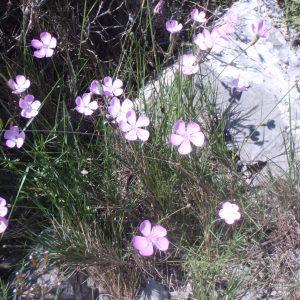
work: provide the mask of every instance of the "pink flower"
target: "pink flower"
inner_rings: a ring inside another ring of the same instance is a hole
[[[83,97],[78,96],[76,97],[75,102],[77,106],[75,108],[76,111],[87,116],[90,115],[94,114],[93,113],[98,107],[97,101],[92,101],[91,103],[91,94],[89,93],[85,93],[81,96]]]
[[[196,8],[192,10],[190,14],[193,21],[200,23],[205,23],[207,21],[205,12],[204,11],[198,12],[200,11]]]
[[[197,58],[192,54],[184,54],[186,55],[182,55],[179,59],[179,64],[175,65],[175,67],[179,69],[184,75],[191,75],[197,73],[199,70],[199,65],[197,61]]]
[[[242,92],[247,91],[250,86],[249,82],[248,82],[240,75],[232,81],[232,87],[238,92]]]
[[[108,111],[111,117],[116,120],[117,124],[118,123],[121,121],[127,122],[126,114],[133,108],[133,103],[131,100],[127,99],[124,100],[121,104],[119,99],[117,97],[113,97],[110,102],[108,109]]]
[[[149,131],[145,130],[140,127],[145,127],[149,125],[150,122],[148,117],[144,115],[141,115],[137,120],[135,110],[131,110],[127,112],[126,117],[126,121],[120,121],[119,126],[119,127],[121,131],[126,133],[124,138],[130,141],[134,141],[138,139],[142,141],[147,141],[149,137]]]
[[[15,82],[13,79],[11,79],[8,81],[8,85],[11,89],[13,94],[19,94],[23,92],[30,87],[30,82],[29,80],[25,78],[26,77],[22,75],[18,75],[17,74]]]
[[[163,7],[164,3],[164,0],[159,0],[155,7],[154,8],[153,12],[155,13],[153,14],[162,14]]]
[[[187,155],[188,154],[192,151],[191,143],[198,147],[200,147],[204,145],[205,138],[203,133],[201,131],[200,126],[196,123],[191,121],[186,125],[184,121],[183,120],[179,120],[174,124],[173,128],[173,132],[170,136],[169,141],[172,145],[177,146],[179,146],[178,150],[179,154],[183,155]]]
[[[0,217],[0,233],[6,232],[4,231],[7,229],[8,225],[8,220],[4,217]]]
[[[237,16],[235,14],[231,13],[225,19],[225,23],[219,27],[218,27],[215,29],[219,34],[222,37],[226,39],[232,34],[235,32],[235,25],[237,20]]]
[[[19,148],[22,147],[23,144],[25,139],[25,134],[24,132],[19,130],[18,126],[11,126],[9,130],[5,130],[4,137],[6,139],[6,143],[7,147],[11,148],[15,147]]]
[[[30,118],[35,117],[38,113],[38,109],[40,108],[41,104],[41,102],[35,99],[33,95],[29,94],[19,100],[19,106],[22,110],[21,112],[21,116],[25,118]]]
[[[91,93],[98,95],[102,95],[103,94],[103,90],[102,85],[98,82],[100,81],[95,80],[94,79],[90,85],[89,89]]]
[[[165,27],[166,25],[166,30],[170,32],[171,34],[179,32],[183,27],[183,25],[176,20],[170,20],[166,22]]]
[[[34,51],[34,56],[37,58],[42,58],[47,57],[47,58],[52,56],[57,45],[57,41],[55,37],[53,37],[50,33],[46,32],[42,32],[41,34],[40,32],[40,40],[34,39],[31,42],[32,47],[38,50]]]
[[[116,96],[116,97],[121,95],[123,92],[123,88],[122,90],[123,84],[123,82],[119,79],[117,79],[113,81],[111,77],[105,77],[103,80],[103,86],[102,84],[103,91],[105,96],[111,97]]]
[[[194,37],[193,41],[200,49],[204,51],[207,50],[212,49],[215,44],[217,43],[220,36],[216,30],[214,30],[210,33],[207,29],[204,29],[203,32],[199,33]]]
[[[145,220],[140,224],[139,229],[143,236],[134,236],[132,240],[133,247],[143,256],[149,256],[153,255],[154,251],[154,246],[161,251],[167,251],[169,247],[169,241],[166,237],[167,233],[166,229],[160,225],[156,225],[151,228],[151,223],[149,220]]]
[[[264,20],[262,19],[261,18],[257,24],[252,24],[252,30],[254,34],[258,37],[265,38],[267,38],[268,34],[269,34],[270,28],[267,28]]]
[[[0,197],[0,217],[5,217],[7,215],[8,209],[6,206],[6,200],[4,198]]]
[[[231,204],[230,202],[225,202],[224,204],[223,202],[222,208],[218,213],[220,218],[226,220],[224,221],[228,224],[233,224],[235,221],[240,219],[241,217],[241,215],[239,211],[239,207],[235,204]]]

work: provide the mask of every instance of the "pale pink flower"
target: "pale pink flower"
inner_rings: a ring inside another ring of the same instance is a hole
[[[232,34],[235,32],[235,25],[237,20],[237,16],[233,13],[230,13],[225,19],[225,23],[219,27],[215,28],[215,29],[218,33],[220,36],[226,39]]]
[[[91,83],[89,88],[90,92],[96,95],[101,95],[103,94],[103,90],[102,85],[98,82],[100,81],[94,80],[93,79],[92,83]]]
[[[166,236],[167,235],[167,231],[164,227],[160,225],[156,225],[151,228],[151,223],[149,220],[145,220],[140,224],[139,229],[143,236],[139,236],[137,235],[133,237],[132,242],[133,247],[143,256],[149,256],[153,255],[154,251],[154,246],[161,251],[167,251],[169,247],[169,241]]]
[[[207,21],[206,17],[206,13],[203,11],[200,12],[197,8],[194,8],[191,12],[190,14],[193,21],[200,23],[205,23]]]
[[[22,75],[17,75],[16,78],[16,80],[11,79],[8,81],[8,85],[11,89],[13,94],[19,94],[23,92],[30,87],[30,80],[26,79],[26,77]]]
[[[33,95],[29,94],[19,100],[19,106],[22,110],[21,112],[21,116],[25,118],[30,118],[35,117],[38,113],[40,111],[38,111],[41,105],[41,102],[35,99]]]
[[[232,87],[238,92],[242,92],[247,91],[250,86],[249,82],[244,79],[240,74],[239,76],[232,81]]]
[[[130,141],[134,141],[138,139],[142,141],[147,141],[149,137],[149,131],[146,130],[141,127],[146,127],[148,126],[150,122],[148,117],[147,116],[143,114],[137,119],[136,114],[134,110],[131,110],[127,112],[126,117],[126,121],[120,121],[119,126],[120,130],[125,133],[125,139],[129,140]]]
[[[252,30],[255,35],[259,38],[267,38],[270,30],[270,28],[267,28],[267,27],[264,20],[262,19],[260,19],[257,24],[252,24]]]
[[[225,220],[224,221],[228,224],[233,224],[233,223],[241,218],[241,215],[239,211],[239,207],[235,204],[231,204],[230,202],[225,202],[224,204],[223,202],[222,208],[218,213],[220,218]]]
[[[8,209],[6,206],[6,204],[7,204],[5,199],[1,197],[0,198],[0,217],[5,217],[7,215]]]
[[[179,64],[175,65],[175,67],[179,69],[184,75],[191,75],[197,73],[199,70],[199,65],[196,56],[195,56],[192,54],[183,54],[179,59]]]
[[[7,147],[11,148],[15,147],[19,148],[22,147],[23,144],[25,139],[25,134],[24,132],[19,130],[18,126],[11,126],[9,130],[5,130],[4,137],[6,139],[6,143]]]
[[[171,34],[176,33],[182,30],[183,26],[183,25],[176,20],[168,20],[165,25],[166,26],[166,30],[170,32]]]
[[[75,110],[78,112],[87,116],[90,115],[94,114],[93,113],[98,107],[97,101],[92,101],[91,103],[91,94],[89,93],[84,93],[81,97],[79,96],[76,97],[75,101],[76,105]]]
[[[123,88],[123,82],[119,79],[117,79],[113,81],[111,77],[108,76],[103,79],[103,86],[102,84],[103,91],[105,96],[111,97],[116,96],[116,97],[120,96],[123,92],[122,86]]]
[[[164,3],[164,0],[159,0],[155,7],[154,8],[153,12],[155,13],[153,14],[162,14],[163,7]]]
[[[206,29],[204,29],[203,32],[199,33],[194,37],[193,42],[203,51],[212,49],[215,44],[217,43],[220,38],[220,37],[219,33],[215,30],[214,29],[211,33]]]
[[[121,103],[119,99],[117,97],[113,97],[110,102],[108,109],[109,114],[111,118],[115,119],[118,124],[121,120],[122,121],[126,122],[127,120],[126,115],[129,111],[133,109],[133,103],[131,100],[127,99],[126,99]]]
[[[34,56],[37,58],[42,58],[47,57],[45,58],[51,57],[54,53],[54,49],[56,48],[57,44],[57,39],[47,32],[44,32],[40,33],[40,40],[36,39],[33,39],[31,42],[32,47],[38,50],[34,51]]]
[[[179,120],[174,124],[173,129],[173,133],[170,135],[169,140],[170,143],[175,146],[179,146],[178,150],[179,154],[184,155],[191,153],[192,149],[191,143],[198,147],[202,147],[204,145],[205,139],[203,132],[201,132],[200,126],[196,123],[191,121],[186,125],[184,121],[183,120]]]
[[[4,217],[0,217],[0,233],[6,232],[4,231],[7,229],[8,225],[8,220]]]

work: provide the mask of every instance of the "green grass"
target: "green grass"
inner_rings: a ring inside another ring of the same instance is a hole
[[[300,16],[299,18],[300,12],[300,5],[299,1],[295,0],[286,0],[284,1],[285,17],[286,19],[288,24],[298,29],[300,28]]]
[[[133,299],[149,276],[165,284],[181,285],[186,278],[191,280],[195,299],[214,299],[216,289],[223,299],[235,299],[244,283],[244,278],[234,276],[227,271],[229,265],[242,263],[249,241],[260,240],[265,236],[265,229],[260,217],[267,211],[256,200],[261,198],[266,199],[273,190],[253,191],[237,170],[235,154],[227,149],[224,136],[225,120],[216,118],[215,89],[200,78],[182,78],[177,74],[170,87],[161,82],[159,92],[149,104],[140,92],[150,78],[157,78],[163,69],[170,64],[169,58],[164,56],[155,36],[159,33],[150,11],[150,1],[144,1],[144,6],[136,13],[132,25],[120,41],[120,56],[107,63],[94,59],[100,54],[91,37],[85,37],[97,8],[96,1],[83,1],[77,6],[72,2],[65,11],[65,5],[57,0],[54,5],[48,4],[40,9],[48,12],[39,22],[34,21],[28,34],[26,19],[20,26],[21,39],[10,54],[0,53],[2,64],[1,77],[7,79],[19,73],[25,73],[32,83],[30,90],[43,104],[40,114],[28,123],[18,117],[17,100],[5,91],[4,84],[0,99],[2,123],[4,129],[12,122],[27,128],[25,146],[19,150],[10,150],[1,146],[1,175],[4,179],[1,190],[12,203],[9,231],[2,238],[2,243],[12,245],[13,252],[24,257],[38,246],[48,250],[51,264],[60,266],[62,273],[79,269],[96,278],[115,299]],[[109,124],[105,118],[107,99],[99,99],[102,108],[91,117],[82,118],[73,108],[75,96],[86,91],[92,79],[99,79],[108,74],[120,77],[125,83],[125,94],[131,99],[140,98],[140,105],[150,118],[150,139],[146,144],[126,142],[114,124]],[[143,259],[132,249],[131,238],[137,231],[137,227],[144,218],[167,227],[171,245],[170,250],[165,254],[158,254],[148,259]],[[206,146],[187,157],[182,157],[166,142],[173,125],[178,118],[199,121],[206,135]],[[48,61],[35,61],[28,45],[31,37],[45,28],[58,34],[60,43],[58,53]],[[244,218],[242,223],[229,229],[217,219],[218,205],[227,200],[234,201],[240,205]],[[222,274],[226,274],[226,288],[222,287]],[[1,280],[1,292],[6,292],[6,284]],[[201,94],[197,93],[196,79],[201,88]],[[183,52],[183,48],[178,44],[177,53]],[[66,10],[71,21],[65,18]]]

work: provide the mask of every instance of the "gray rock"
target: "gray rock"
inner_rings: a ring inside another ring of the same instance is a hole
[[[158,283],[154,280],[153,279],[149,279],[145,288],[142,292],[138,299],[139,300],[166,300],[170,299],[170,295],[167,289],[162,285]]]

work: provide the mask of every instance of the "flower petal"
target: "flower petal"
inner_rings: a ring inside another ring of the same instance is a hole
[[[139,229],[142,234],[146,237],[148,237],[151,233],[151,222],[149,220],[145,220],[139,225]]]
[[[44,58],[46,55],[46,50],[45,48],[41,48],[41,49],[34,51],[34,57],[39,58]]]
[[[98,108],[98,104],[97,101],[93,101],[88,104],[88,108],[92,110],[96,110]]]
[[[159,237],[153,241],[154,245],[161,251],[165,251],[168,250],[169,246],[169,240],[165,237]]]
[[[48,46],[50,43],[52,37],[50,33],[46,32],[42,32],[41,34],[40,32],[40,38],[43,43],[43,44]]]
[[[145,127],[149,125],[150,124],[150,120],[149,119],[146,115],[141,115],[138,119],[136,123],[136,126],[139,127]]]
[[[45,53],[45,57],[47,57],[48,58],[53,56],[54,52],[54,50],[49,48],[47,49],[46,49]]]
[[[178,146],[183,142],[184,138],[180,135],[175,134],[171,134],[169,140],[170,143],[175,146]]]
[[[151,231],[151,235],[154,235],[158,237],[165,237],[167,235],[167,231],[163,226],[159,225],[155,225],[155,227],[154,225]]]
[[[103,79],[103,84],[106,86],[112,86],[112,78],[108,76]]]
[[[57,44],[57,39],[54,37],[52,37],[50,42],[49,45],[50,48],[56,48]]]
[[[197,132],[193,133],[193,134],[189,136],[189,140],[196,146],[199,147],[203,146],[205,141],[205,137],[203,133],[201,132]]]
[[[136,125],[136,114],[134,110],[131,110],[127,112],[126,116],[127,120],[130,125]]]
[[[144,129],[139,129],[141,128],[137,129],[136,133],[138,138],[142,141],[147,141],[149,139],[149,135],[150,135],[149,131],[148,131]]]
[[[132,109],[133,107],[133,102],[131,100],[127,99],[125,99],[121,105],[121,110],[124,112],[126,112]]]
[[[24,139],[22,138],[18,138],[16,142],[16,144],[17,148],[21,148],[22,147],[24,143]]]
[[[138,136],[137,137],[137,132],[135,130],[131,130],[127,132],[124,137],[126,137],[124,138],[130,141],[134,141],[137,140]]]
[[[149,256],[153,255],[154,251],[153,246],[153,244],[149,242],[147,246],[139,251],[139,253],[143,256]]]
[[[149,242],[147,238],[140,236],[134,236],[132,240],[132,244],[133,246],[136,250],[140,250],[146,248],[148,246]]]
[[[13,90],[17,89],[16,88],[16,84],[14,80],[12,79],[10,79],[10,81],[9,79],[7,83],[9,87]]]
[[[185,135],[186,132],[185,123],[183,120],[179,120],[174,124],[173,128],[173,132],[180,135]]]
[[[188,139],[187,139],[183,141],[180,146],[179,145],[178,151],[181,155],[185,155],[189,154],[192,150],[190,142]]]
[[[5,199],[1,197],[0,198],[0,207],[6,206],[7,203]]]
[[[192,134],[196,132],[199,132],[200,131],[200,127],[197,123],[190,121],[187,125],[186,131],[188,134]]]
[[[7,229],[8,225],[8,220],[6,218],[2,217],[0,217],[0,233],[2,233]]]
[[[31,44],[32,47],[36,49],[41,49],[43,47],[43,43],[39,40],[35,39],[32,39]]]
[[[87,107],[87,104],[88,106],[91,100],[91,94],[89,93],[84,93],[82,96],[82,100],[85,106],[86,105]]]
[[[120,121],[119,123],[119,127],[122,132],[126,132],[130,131],[132,127],[126,122],[124,121]]]
[[[7,215],[8,209],[7,207],[3,206],[1,207],[0,208],[0,217],[5,217]]]
[[[36,99],[33,103],[32,101],[31,108],[34,110],[38,110],[40,108],[41,104],[41,102],[37,100]]]
[[[113,83],[113,87],[116,89],[118,89],[122,87],[123,85],[123,84],[122,80],[118,79],[116,79]]]
[[[12,140],[7,140],[6,142],[6,146],[10,148],[12,148],[16,146],[16,142]]]
[[[83,102],[82,97],[78,96],[77,96],[75,100],[76,105],[79,106],[84,106],[84,100]]]
[[[23,86],[21,85],[25,84],[26,80],[25,76],[21,75],[17,75],[16,77],[16,81],[17,85]]]
[[[97,95],[102,95],[103,91],[102,85],[98,82],[100,81],[95,80],[94,79],[90,85],[89,89],[91,93],[93,93]]]
[[[119,88],[116,89],[115,88],[113,93],[115,96],[119,96],[123,93],[123,89]]]

